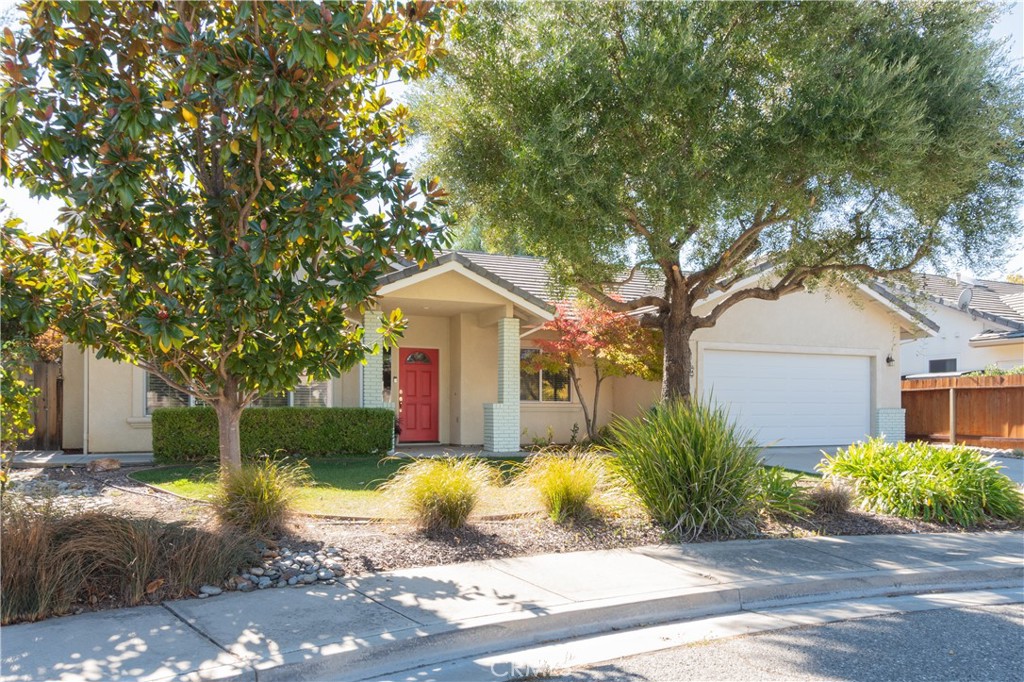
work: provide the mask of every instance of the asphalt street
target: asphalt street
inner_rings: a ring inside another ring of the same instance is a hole
[[[562,682],[647,682],[791,680],[855,680],[859,682],[1004,681],[1018,682],[1024,678],[1024,604],[944,609],[875,617],[816,626],[807,626],[669,649],[568,671],[558,671],[544,679]]]

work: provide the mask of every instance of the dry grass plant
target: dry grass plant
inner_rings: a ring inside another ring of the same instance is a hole
[[[256,559],[252,537],[244,533],[205,530],[179,523],[169,524],[152,519],[123,517],[103,511],[64,514],[49,505],[33,506],[5,495],[2,505],[3,552],[0,556],[0,585],[3,594],[2,623],[37,620],[70,612],[75,606],[105,604],[123,606],[193,595],[202,583],[218,584]]]
[[[380,487],[386,496],[412,514],[416,522],[422,529],[430,531],[459,528],[465,525],[469,516],[478,504],[481,493],[486,487],[497,482],[498,471],[480,458],[444,456],[446,457],[418,459],[402,467]]]

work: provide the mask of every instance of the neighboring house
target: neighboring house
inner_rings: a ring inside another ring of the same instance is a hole
[[[376,315],[400,307],[410,322],[400,346],[330,382],[296,389],[265,404],[348,406],[398,406],[402,444],[420,442],[482,446],[490,452],[510,452],[551,430],[556,442],[568,442],[574,424],[583,425],[582,410],[565,374],[521,372],[520,359],[535,351],[534,340],[546,332],[540,328],[553,317],[559,296],[552,292],[544,262],[539,259],[449,251],[421,269],[411,265],[382,277],[377,312],[368,313],[367,336],[371,344]],[[715,327],[695,334],[693,390],[729,406],[732,416],[770,445],[841,445],[879,433],[897,441],[903,438],[898,351],[901,341],[933,333],[935,325],[875,288],[861,287],[848,296],[824,291],[791,294],[774,303],[748,299],[729,311]],[[64,447],[99,452],[151,450],[150,412],[164,405],[189,405],[189,399],[137,367],[98,359],[67,348],[64,366]],[[636,416],[658,400],[661,385],[631,377],[609,379],[603,386],[599,418],[602,424],[617,416]],[[635,281],[617,293],[627,299],[649,293],[651,285]],[[582,372],[583,391],[593,390],[589,372]],[[754,279],[736,285],[750,286]]]
[[[916,275],[917,289],[925,300],[916,306],[939,326],[938,334],[924,338],[907,340],[901,346],[901,370],[904,375],[969,372],[994,366],[1000,369],[1009,369],[1024,365],[1024,285],[992,280],[974,280],[970,283],[938,275]]]

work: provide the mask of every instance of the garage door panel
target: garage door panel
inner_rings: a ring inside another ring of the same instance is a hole
[[[783,445],[828,445],[852,442],[868,435],[870,428],[870,359],[866,356],[819,355],[796,352],[788,353],[719,350],[707,350],[703,356],[703,393],[729,409],[729,413],[738,424],[753,431],[761,443]]]

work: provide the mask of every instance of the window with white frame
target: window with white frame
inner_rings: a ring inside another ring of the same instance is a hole
[[[300,383],[293,391],[260,397],[251,404],[255,407],[328,407],[328,382],[322,382]],[[165,407],[190,407],[202,403],[186,393],[170,386],[165,380],[154,374],[147,372],[145,393],[146,397],[145,415],[151,415],[154,409]]]
[[[167,407],[189,407],[194,405],[195,399],[190,395],[171,386],[162,378],[155,374],[147,372],[145,390],[146,401],[145,406],[145,415],[151,415],[155,409]]]
[[[569,402],[571,398],[570,383],[569,375],[567,370],[553,371],[546,369],[535,369],[535,355],[541,352],[537,349],[521,349],[520,378],[520,401],[555,402]]]

